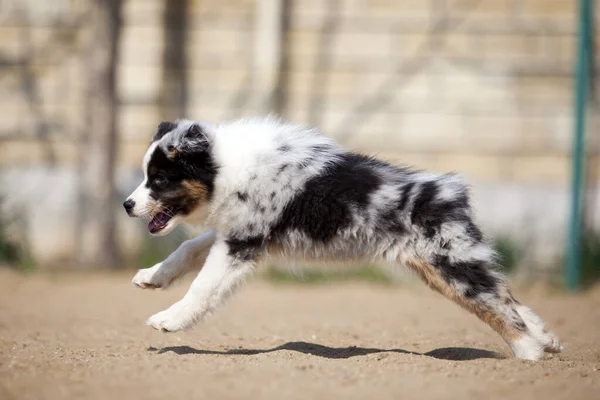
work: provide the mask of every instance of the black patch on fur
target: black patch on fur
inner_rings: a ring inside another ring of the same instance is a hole
[[[444,279],[448,282],[455,280],[467,286],[464,296],[468,298],[472,298],[482,293],[496,293],[499,283],[498,279],[489,272],[486,261],[463,261],[452,263],[449,260],[448,256],[442,255],[437,255],[434,259],[433,265],[440,273]]]
[[[248,194],[244,192],[244,193],[238,191],[236,194],[239,200],[243,202],[247,202],[248,198]]]
[[[411,215],[411,222],[424,230],[425,236],[429,239],[433,238],[438,231],[440,226],[444,223],[452,221],[458,221],[464,223],[467,227],[467,233],[477,242],[481,241],[482,237],[481,233],[471,220],[468,214],[469,206],[469,200],[466,191],[450,201],[435,199],[439,191],[439,187],[437,182],[432,181],[423,183],[420,192],[415,198]]]
[[[318,145],[314,145],[310,147],[311,151],[316,154],[318,154],[329,153],[331,149],[331,146],[322,144]]]
[[[276,194],[276,192],[271,192],[270,197],[271,201],[272,200],[275,198]]]
[[[466,226],[467,234],[476,242],[481,242],[483,239],[483,235],[481,231],[469,217],[466,222]]]
[[[438,225],[442,222],[434,220],[434,215],[430,212],[432,204],[438,191],[437,184],[431,180],[430,182],[426,182],[421,186],[419,194],[415,197],[411,218],[411,222],[424,228],[426,237],[430,238],[435,234],[434,225]]]
[[[526,325],[522,318],[514,308],[511,309],[514,317],[514,327],[518,330],[524,332],[528,330]]]
[[[186,131],[185,137],[189,139],[197,138],[204,135],[204,134],[201,127],[197,124],[194,124],[189,127],[187,133]]]
[[[376,226],[382,230],[386,232],[390,232],[394,233],[398,235],[403,235],[409,232],[404,223],[400,222],[400,216],[395,208],[391,208],[383,212],[379,217],[379,221]]]
[[[522,332],[526,332],[527,330],[526,324],[521,320],[522,321],[518,321],[514,324],[516,329]],[[517,316],[520,318],[521,318],[518,314]]]
[[[187,131],[184,135],[182,140],[178,143],[176,148],[179,157],[187,155],[195,154],[205,152],[203,153],[208,153],[210,145],[206,135],[203,131],[201,126],[197,124],[194,124],[189,127]]]
[[[406,207],[410,198],[412,189],[414,187],[415,183],[414,182],[410,182],[403,186],[400,200],[398,204],[397,209],[399,211],[403,211]]]
[[[350,225],[352,221],[351,206],[360,212],[368,206],[370,194],[377,190],[380,185],[381,179],[371,166],[372,159],[361,155],[349,153],[343,155],[339,160],[330,163],[321,174],[309,179],[306,183],[303,191],[296,195],[285,207],[277,223],[273,228],[273,233],[277,236],[291,230],[299,230],[315,241],[326,242],[333,238],[340,230]]]
[[[513,295],[512,292],[508,291],[508,295],[509,297],[515,304],[520,305],[521,303],[517,300],[516,299]]]
[[[408,233],[408,230],[406,226],[401,222],[394,219],[388,226],[388,230],[396,234],[401,235]],[[397,217],[398,216],[394,217],[397,218]]]
[[[159,125],[156,132],[151,141],[151,143],[155,141],[160,140],[164,135],[173,130],[178,126],[174,123],[169,121],[164,121],[159,124]]]
[[[214,183],[218,170],[218,168],[213,159],[210,149],[206,147],[195,148],[191,147],[187,153],[180,154],[179,158],[180,164],[194,179],[206,185],[207,186],[210,199],[214,190]]]
[[[382,227],[385,230],[401,235],[408,233],[408,229],[403,222],[399,220],[410,199],[411,191],[415,184],[414,182],[409,182],[399,190],[399,199],[395,205],[381,215],[378,226]]]
[[[265,238],[259,235],[245,238],[245,239],[230,238],[225,241],[228,247],[228,254],[232,257],[244,261],[250,261],[255,260],[263,247],[265,242]]]
[[[283,165],[279,167],[277,175],[279,175],[286,169],[291,165],[287,164],[283,164]]]
[[[259,211],[262,215],[263,214],[266,212],[266,207],[262,206],[259,207]]]

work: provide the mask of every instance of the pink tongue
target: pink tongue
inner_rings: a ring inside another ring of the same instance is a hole
[[[159,212],[159,213],[155,215],[149,223],[148,228],[151,233],[154,233],[162,229],[168,222],[170,218],[164,213],[163,212]]]

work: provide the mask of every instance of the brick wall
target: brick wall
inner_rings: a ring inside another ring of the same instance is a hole
[[[290,0],[285,38],[282,108],[287,118],[298,123],[313,124],[348,147],[438,171],[458,170],[474,182],[501,188],[521,188],[526,203],[528,187],[557,189],[557,207],[563,207],[567,194],[570,140],[572,131],[572,74],[576,42],[575,0]],[[26,178],[29,170],[53,164],[59,170],[72,170],[78,156],[74,140],[84,128],[81,41],[85,0],[59,0],[41,9],[42,0],[6,1],[0,17],[0,119],[0,143],[3,149],[0,165]],[[188,44],[189,118],[219,120],[252,114],[253,0],[194,0],[190,2]],[[120,64],[118,69],[121,145],[118,159],[125,176],[137,168],[149,137],[158,122],[158,100],[161,73],[163,0],[125,0]],[[590,147],[595,154],[599,120],[593,112],[590,124]],[[481,212],[492,229],[510,229],[498,223],[499,217]],[[563,218],[556,222],[555,243],[562,234]],[[592,162],[592,176],[599,176],[598,162]]]

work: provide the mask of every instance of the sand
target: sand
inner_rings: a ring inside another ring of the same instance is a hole
[[[536,362],[513,360],[506,345],[489,327],[445,299],[419,285],[387,286],[353,282],[319,285],[274,284],[254,279],[216,315],[190,331],[181,333],[160,333],[144,325],[146,318],[177,300],[186,290],[185,282],[167,291],[145,291],[129,286],[132,273],[74,274],[22,276],[4,269],[0,270],[0,399],[179,399],[188,398],[317,399],[452,399],[600,399],[600,287],[577,296],[545,291],[515,291],[519,298],[543,316],[562,339],[567,351]]]

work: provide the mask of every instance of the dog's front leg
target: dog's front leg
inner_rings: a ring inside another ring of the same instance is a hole
[[[236,240],[236,245],[231,246],[231,241],[217,239],[210,251],[204,266],[193,282],[189,290],[182,299],[167,309],[154,315],[148,319],[147,324],[158,330],[173,332],[188,328],[212,312],[241,284],[245,277],[255,269],[259,249],[240,246]]]
[[[132,284],[143,289],[150,288],[166,288],[177,279],[196,267],[197,268],[203,265],[207,257],[209,249],[215,243],[215,231],[211,230],[193,239],[184,242],[168,257],[163,261],[150,268],[140,269],[136,274],[132,280]]]

